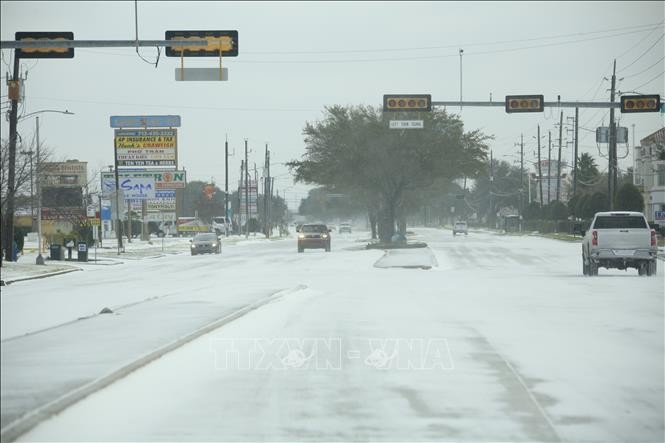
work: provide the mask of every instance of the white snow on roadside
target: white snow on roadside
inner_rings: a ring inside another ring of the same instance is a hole
[[[344,251],[295,253],[294,243],[278,244],[264,253],[263,266],[274,267],[307,285],[308,289],[276,301],[168,355],[72,407],[23,436],[20,441],[161,440],[341,440],[532,441],[653,442],[661,440],[664,432],[663,267],[655,278],[640,277],[634,272],[600,270],[599,277],[582,277],[578,245],[535,237],[511,237],[474,233],[465,238],[451,238],[449,231],[419,230],[445,269],[375,269],[372,264],[381,257],[381,251]],[[289,368],[266,370],[220,369],[214,350],[219,350],[219,340],[249,339],[314,338],[340,339],[343,351],[359,349],[362,359],[344,353],[340,370],[320,370]],[[445,339],[454,368],[447,370],[383,370],[365,365],[368,339]],[[240,271],[243,260],[251,258],[243,253],[232,257]],[[227,278],[245,278],[247,273],[235,273]]]

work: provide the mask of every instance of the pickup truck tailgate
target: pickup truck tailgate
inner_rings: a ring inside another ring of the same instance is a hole
[[[598,229],[598,244],[597,248],[602,249],[649,249],[651,242],[651,235],[649,230],[645,229],[620,229],[616,230],[608,229]]]

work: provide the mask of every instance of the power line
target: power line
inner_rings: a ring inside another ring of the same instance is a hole
[[[359,59],[314,60],[252,60],[238,60],[237,63],[260,64],[320,64],[343,63],[356,63],[413,60],[436,59],[458,57],[457,53],[452,54],[415,56],[411,57],[393,57],[381,58]],[[546,47],[567,45],[595,40],[617,37],[640,32],[644,32],[644,29],[639,31],[633,31],[605,36],[562,42],[551,43],[513,48],[499,49],[485,51],[464,53],[467,55],[475,56],[480,55],[495,54],[541,48]]]
[[[640,75],[645,72],[657,65],[665,59],[665,55],[664,57],[662,57],[656,62],[652,65],[642,71],[641,71],[638,73],[622,77],[625,78],[623,79],[630,78]]]
[[[665,35],[665,34],[661,34],[659,38],[648,48],[638,57],[629,64],[616,73],[620,73],[634,64],[650,51],[654,46],[662,40]]]
[[[641,40],[634,45],[632,46],[617,57],[616,56],[617,59],[621,58],[630,52],[641,44],[646,40],[652,35],[655,30],[661,29],[657,26],[652,29],[652,30],[649,34],[645,35]],[[659,23],[662,24],[663,22]]]
[[[404,60],[416,60],[439,59],[457,57],[459,53],[449,54],[394,57],[350,59],[318,60],[242,60],[244,59],[230,61],[231,63],[262,64],[322,64],[345,63],[389,62]],[[485,46],[501,44],[535,41],[560,37],[542,37],[540,38],[528,39],[500,42],[492,42],[472,44],[460,44],[441,46],[406,48],[359,50],[303,51],[266,52],[268,54],[277,55],[292,54],[290,55],[353,53],[382,52],[392,52],[422,50],[438,50],[461,46]],[[535,49],[546,47],[566,45],[621,36],[649,31],[653,31],[653,25],[648,25],[648,27],[630,31],[582,39],[511,48],[497,49],[468,53],[468,55],[484,55]],[[122,56],[134,56],[127,54],[109,53],[100,51],[81,50],[86,52]],[[594,34],[609,31],[594,31],[596,32],[568,34],[561,37]],[[245,52],[249,54],[265,54],[261,52]],[[634,27],[619,28],[616,30],[634,29]]]
[[[392,53],[400,51],[427,50],[457,48],[460,46],[470,47],[475,46],[496,45],[552,39],[604,33],[640,28],[641,30],[635,32],[645,32],[650,29],[651,32],[664,22],[659,22],[646,25],[640,25],[625,27],[579,33],[563,34],[551,36],[538,37],[527,39],[522,39],[498,41],[474,43],[457,43],[449,45],[400,48],[361,49],[328,50],[306,51],[246,51],[247,54],[276,54],[280,55],[287,54],[311,54],[344,53],[391,52]]]
[[[226,111],[254,111],[277,112],[320,112],[322,109],[294,108],[242,108],[232,107],[226,108],[205,106],[169,105],[165,105],[141,103],[134,103],[112,102],[103,101],[83,100],[34,96],[30,99],[45,100],[51,100],[59,102],[67,102],[93,104],[131,106],[139,106],[170,109],[188,109],[203,110]]]
[[[641,88],[654,81],[665,74],[665,71],[663,71],[655,77],[643,84],[637,87],[633,88],[634,90],[638,90]]]

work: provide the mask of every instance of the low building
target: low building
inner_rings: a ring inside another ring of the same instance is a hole
[[[634,183],[641,191],[644,199],[645,214],[650,222],[655,222],[661,226],[665,226],[665,128],[662,128],[641,140],[640,145],[635,147],[634,152],[634,173],[633,177]]]

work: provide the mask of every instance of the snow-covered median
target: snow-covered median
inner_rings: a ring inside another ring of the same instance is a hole
[[[430,269],[438,266],[437,260],[430,248],[419,248],[415,249],[395,249],[387,250],[384,256],[373,265],[378,268],[413,268]]]

